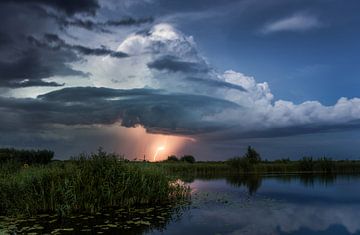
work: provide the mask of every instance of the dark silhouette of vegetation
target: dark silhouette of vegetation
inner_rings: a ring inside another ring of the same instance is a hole
[[[243,157],[235,157],[228,160],[227,163],[238,172],[240,171],[245,172],[250,172],[254,170],[254,165],[259,163],[261,162],[261,158],[259,153],[253,148],[250,146],[248,146],[247,151]]]
[[[181,160],[181,161],[189,163],[195,163],[196,160],[195,160],[194,156],[190,155],[185,155],[179,159]]]
[[[298,161],[300,171],[306,171],[310,172],[313,171],[329,173],[330,173],[337,170],[334,168],[336,168],[335,161],[334,161],[330,158],[324,157],[318,158],[320,159],[315,159],[312,157],[304,157]]]
[[[291,162],[292,161],[288,158],[280,158],[282,159],[277,159],[272,162],[277,163],[282,163],[286,164]]]
[[[335,165],[335,163],[331,158],[323,157],[317,160],[318,167],[323,171],[326,173],[330,173],[334,171]]]
[[[182,162],[189,163],[195,163],[196,161],[194,156],[190,155],[185,155],[180,158],[180,159],[175,156],[176,155],[171,155],[165,160],[161,162],[166,163],[166,162],[171,163],[184,163]]]
[[[164,161],[173,162],[177,162],[180,160],[174,155],[170,155],[172,156],[168,156],[167,160]]]
[[[4,149],[0,149],[0,163],[8,162],[11,161],[18,162],[24,164],[48,164],[52,160],[54,156],[54,152],[49,150],[18,150],[11,148],[2,148]]]
[[[242,157],[236,157],[229,159],[227,162],[230,167],[236,170],[236,172],[250,172],[254,169],[253,165],[248,158]]]
[[[251,163],[249,164],[256,164],[261,162],[261,158],[259,153],[253,148],[250,146],[248,146],[247,151],[244,156],[244,158],[249,159],[247,160]]]
[[[314,167],[314,162],[312,157],[303,157],[303,158],[299,160],[299,167],[300,171],[313,171]]]

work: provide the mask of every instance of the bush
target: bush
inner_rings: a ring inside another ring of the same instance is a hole
[[[170,155],[172,156],[168,156],[167,160],[164,161],[175,162],[179,161],[179,159],[174,155]]]
[[[184,155],[180,160],[184,162],[191,163],[195,163],[195,158],[191,155]]]
[[[248,158],[244,157],[236,157],[229,159],[227,162],[229,166],[233,168],[238,172],[242,171],[243,172],[250,172],[254,170],[254,169],[253,165]]]
[[[261,162],[261,158],[259,153],[253,148],[250,146],[248,146],[246,154],[245,153],[244,158],[247,158],[251,164],[255,164]]]

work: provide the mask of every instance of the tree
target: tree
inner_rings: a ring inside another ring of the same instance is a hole
[[[170,155],[172,156],[168,156],[167,161],[176,162],[179,160],[175,155]]]
[[[179,160],[190,163],[195,163],[195,158],[191,155],[185,155]]]
[[[261,162],[261,157],[259,153],[253,148],[250,146],[248,146],[247,151],[244,157],[244,158],[248,159],[251,164],[255,164]]]

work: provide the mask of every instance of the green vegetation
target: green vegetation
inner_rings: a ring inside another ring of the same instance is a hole
[[[360,173],[360,161],[337,161],[324,157],[320,158],[306,157],[296,161],[285,159],[271,161],[263,160],[258,152],[253,148],[249,146],[246,153],[241,157],[235,157],[223,162],[196,162],[194,156],[186,155],[179,158],[175,156],[169,156],[167,160],[156,163],[127,161],[114,154],[105,153],[100,149],[97,153],[88,155],[84,154],[67,161],[51,161],[54,152],[46,150],[24,150],[4,149],[0,150],[0,214],[11,215],[21,214],[54,213],[65,215],[75,212],[86,213],[95,213],[105,208],[120,208],[146,204],[147,205],[169,203],[174,203],[188,196],[188,188],[177,179],[181,179],[185,182],[190,182],[196,177],[213,177],[226,176],[231,182],[240,184],[249,186],[249,191],[254,193],[260,184],[257,175],[272,173],[322,173],[326,174],[347,173]]]
[[[270,173],[360,173],[360,161],[356,161],[342,160],[336,161],[326,157],[317,158],[309,157],[303,157],[302,159],[293,161],[287,158],[278,160],[270,161],[263,161],[259,153],[253,148],[249,146],[246,153],[241,157],[235,157],[230,159],[226,161],[228,165],[232,170],[233,172],[240,173],[257,173],[261,174]]]
[[[0,213],[8,215],[25,214],[34,214],[42,212],[53,212],[64,215],[74,212],[89,213],[95,213],[106,207],[128,207],[141,204],[158,204],[174,202],[187,196],[188,189],[159,167],[153,164],[146,163],[136,164],[131,164],[119,161],[116,155],[104,153],[101,149],[98,153],[89,155],[82,155],[69,161],[63,162],[56,162],[46,165],[34,165],[11,172],[10,168],[3,167],[5,173],[0,174]]]

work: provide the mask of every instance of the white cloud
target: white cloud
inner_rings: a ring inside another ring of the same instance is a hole
[[[323,24],[317,17],[310,15],[300,14],[296,14],[296,15],[275,21],[272,22],[267,24],[262,28],[261,32],[265,34],[279,32],[285,31],[294,32],[301,32],[321,27],[323,26]]]
[[[120,60],[109,58],[101,62],[98,58],[90,68],[95,84],[114,88],[130,88],[149,87],[163,89],[167,91],[209,96],[233,102],[239,105],[238,109],[224,110],[209,116],[204,116],[202,120],[217,123],[232,124],[237,127],[237,132],[257,130],[265,130],[274,128],[293,127],[308,125],[320,126],[325,125],[345,125],[349,122],[358,120],[360,116],[360,98],[349,99],[341,97],[334,106],[325,106],[317,101],[309,101],[299,104],[283,100],[275,100],[268,83],[257,83],[254,78],[232,70],[221,73],[215,70],[198,51],[196,44],[192,36],[187,36],[169,24],[157,24],[148,33],[140,34],[131,34],[119,45],[118,50],[129,54],[131,57]],[[192,63],[199,67],[207,68],[207,71],[173,71],[149,68],[148,64],[164,57],[165,55],[185,63]],[[279,30],[302,29],[315,26],[316,19],[303,16],[296,16],[280,21],[274,24],[268,29],[274,31]],[[236,89],[230,89],[234,85],[245,88],[246,92]],[[200,79],[190,79],[196,76]],[[222,87],[219,82],[226,84]]]

